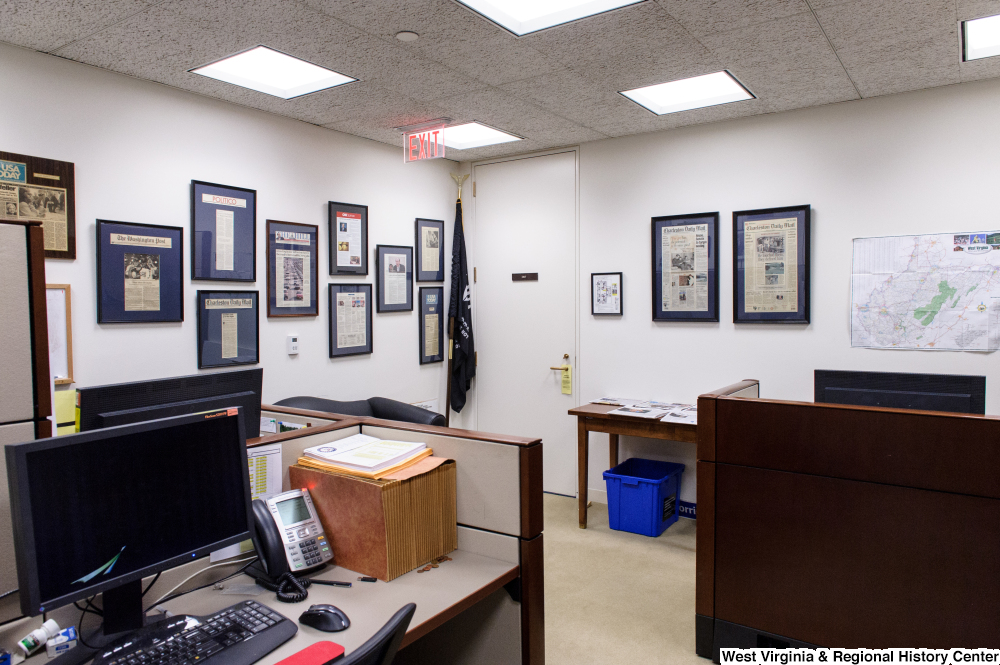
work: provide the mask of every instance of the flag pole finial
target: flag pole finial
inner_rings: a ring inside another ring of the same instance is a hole
[[[461,201],[462,195],[462,187],[464,182],[469,176],[469,174],[460,175],[452,172],[451,176],[458,186],[458,200]]]

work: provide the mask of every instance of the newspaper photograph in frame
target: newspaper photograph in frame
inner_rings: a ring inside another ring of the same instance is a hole
[[[610,272],[606,273],[591,273],[592,315],[597,316],[616,316],[623,315],[623,272]]]
[[[267,242],[267,317],[277,317],[318,316],[318,226],[273,220],[266,220]]]
[[[408,246],[377,245],[375,254],[376,272],[376,312],[413,311],[413,248]]]
[[[811,209],[809,205],[741,211],[733,212],[734,323],[790,323],[808,324],[810,320],[810,231]]]
[[[440,220],[432,220],[417,218],[415,222],[416,272],[416,281],[444,282],[444,222]]]
[[[364,283],[330,283],[328,287],[329,306],[328,311],[329,358],[335,358],[373,353],[372,318],[373,307],[372,298],[372,285]]]
[[[329,201],[328,205],[329,275],[368,275],[368,206]]]
[[[76,259],[75,190],[75,168],[73,163],[14,153],[0,152],[0,219],[14,221],[35,221],[42,222],[45,258],[62,259]]]
[[[719,253],[718,248],[719,226],[719,212],[652,217],[651,221],[652,293],[652,321],[686,321],[719,322]]]
[[[191,180],[191,280],[256,282],[256,190],[201,181]]]
[[[259,363],[259,291],[219,290],[198,290],[197,295],[197,305],[198,365],[199,369],[255,364]]]
[[[443,341],[445,332],[443,328],[444,319],[443,308],[443,299],[444,291],[443,287],[419,287],[420,312],[419,323],[419,361],[421,365],[440,362],[444,362]]]
[[[101,220],[96,220],[97,252],[98,323],[182,322],[184,317],[183,288],[183,228],[157,225]]]

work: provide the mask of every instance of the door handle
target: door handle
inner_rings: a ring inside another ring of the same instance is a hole
[[[551,366],[549,370],[565,370],[571,367],[567,364],[566,364],[569,359],[569,354],[564,354],[563,358],[564,364],[560,366]]]

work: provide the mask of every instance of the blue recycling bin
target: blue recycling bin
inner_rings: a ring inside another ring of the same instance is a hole
[[[656,538],[679,518],[679,498],[682,476],[685,466],[681,464],[636,458],[631,458],[604,472],[603,476],[606,482],[610,529],[626,531]]]

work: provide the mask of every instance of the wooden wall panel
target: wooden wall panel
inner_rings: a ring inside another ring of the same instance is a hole
[[[959,645],[999,648],[1000,639],[1000,500],[719,464],[716,477],[715,618],[822,646],[883,648],[901,646],[947,648]],[[770,432],[773,442],[783,440]]]

